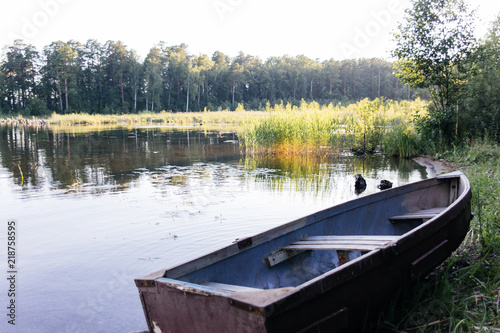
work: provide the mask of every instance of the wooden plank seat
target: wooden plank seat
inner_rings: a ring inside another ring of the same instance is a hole
[[[227,284],[214,282],[205,282],[200,284],[210,288],[218,289],[231,292],[235,292],[254,291],[261,290],[261,289],[243,286]]]
[[[368,252],[397,240],[400,236],[370,235],[352,235],[348,236],[342,235],[333,235],[331,236],[309,236],[299,241],[294,242],[289,245],[282,248],[282,250],[290,251],[303,250],[336,250],[357,251]]]
[[[327,235],[325,236],[309,236],[283,247],[265,258],[265,262],[268,267],[272,267],[306,250],[355,251],[368,252],[398,240],[401,236],[379,235]]]
[[[426,209],[408,213],[401,215],[390,217],[389,220],[392,223],[394,223],[407,220],[421,220],[425,221],[430,219],[442,212],[447,207],[435,207],[437,208]]]

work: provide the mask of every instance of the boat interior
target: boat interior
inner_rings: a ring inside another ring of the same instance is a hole
[[[297,287],[330,271],[340,269],[351,262],[361,260],[379,249],[395,243],[402,237],[445,211],[459,196],[463,189],[459,188],[459,176],[424,181],[412,186],[406,186],[389,190],[382,194],[369,196],[331,208],[289,223],[284,226],[242,241],[217,253],[209,255],[177,269],[168,270],[162,279],[166,282],[182,283],[202,286],[210,291],[225,292],[234,292],[271,289],[290,287]]]

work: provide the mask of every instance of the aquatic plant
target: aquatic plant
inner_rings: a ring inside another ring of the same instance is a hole
[[[247,151],[252,152],[272,151],[277,152],[296,153],[309,152],[318,153],[325,147],[336,148],[337,150],[350,149],[361,152],[373,151],[385,144],[386,149],[393,145],[397,145],[390,154],[407,157],[416,154],[416,135],[412,129],[411,117],[417,110],[421,112],[425,109],[426,103],[420,100],[409,102],[399,102],[381,99],[376,99],[372,101],[366,99],[347,106],[329,104],[325,107],[313,102],[309,104],[304,101],[298,107],[289,105],[277,104],[273,106],[267,105],[268,115],[250,123],[243,127],[239,134]],[[383,139],[394,131],[393,141]],[[405,127],[403,131],[394,124],[400,124]]]
[[[407,124],[402,122],[398,122],[398,123],[391,126],[391,130],[387,131],[386,135],[382,139],[383,148],[383,152],[388,155],[401,157],[406,158],[412,157],[418,155],[421,151],[417,134],[411,124]]]

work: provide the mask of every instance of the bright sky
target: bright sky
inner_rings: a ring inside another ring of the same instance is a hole
[[[288,55],[293,56],[303,54],[311,58],[323,60],[333,58],[337,60],[374,57],[389,58],[388,52],[392,49],[391,34],[403,17],[404,11],[410,4],[410,0],[300,0],[134,0],[111,1],[107,0],[7,0],[0,5],[2,16],[0,23],[0,47],[12,44],[13,39],[22,38],[25,42],[35,45],[40,52],[44,46],[58,40],[67,41],[71,39],[83,42],[93,38],[104,44],[108,40],[122,41],[128,48],[136,50],[143,59],[150,48],[162,40],[168,45],[187,44],[189,52],[194,55],[205,53],[210,56],[217,50],[232,56],[237,55],[239,51],[259,57],[264,60],[272,56]],[[478,7],[481,20],[478,27],[480,38],[484,35],[490,22],[500,13],[500,0],[468,0],[472,7]]]

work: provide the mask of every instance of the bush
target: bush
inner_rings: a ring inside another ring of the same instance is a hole
[[[457,138],[455,134],[455,110],[452,108],[447,108],[442,110],[433,106],[429,106],[427,115],[423,115],[417,111],[414,117],[413,121],[418,132],[421,136],[423,141],[426,141],[430,144],[438,142],[442,143],[445,146],[449,146],[451,143],[456,142]]]

